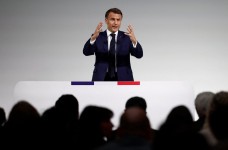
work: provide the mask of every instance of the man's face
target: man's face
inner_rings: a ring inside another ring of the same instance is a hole
[[[115,32],[119,30],[121,24],[122,16],[119,14],[115,14],[117,13],[110,12],[108,16],[105,20],[105,21],[107,25],[107,29],[112,32]]]

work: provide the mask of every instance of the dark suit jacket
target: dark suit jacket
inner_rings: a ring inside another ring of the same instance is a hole
[[[117,67],[117,71],[118,81],[134,81],[133,75],[130,62],[130,55],[134,56],[137,58],[141,58],[143,55],[143,51],[141,46],[139,42],[137,42],[137,44],[136,48],[134,48],[132,42],[129,37],[129,36],[125,35],[123,31],[119,31],[118,33],[117,42],[116,55]],[[94,55],[95,53],[96,58],[94,66],[95,66],[93,73],[92,81],[104,81],[105,76],[109,65],[108,66],[109,61],[108,50],[108,39],[106,31],[100,33],[95,42],[92,46],[90,43],[90,38],[85,44],[83,50],[84,55],[88,56],[90,55]]]

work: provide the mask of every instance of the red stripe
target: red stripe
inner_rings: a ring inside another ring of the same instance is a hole
[[[118,80],[117,85],[140,85],[140,81],[119,81]]]

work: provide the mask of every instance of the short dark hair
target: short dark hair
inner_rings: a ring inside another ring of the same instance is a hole
[[[147,107],[147,104],[144,98],[137,96],[133,97],[130,97],[132,98],[128,99],[125,105],[125,107],[126,109],[132,107],[136,107],[134,106],[139,107],[146,111]]]
[[[106,11],[105,16],[105,18],[107,18],[110,12],[111,13],[112,12],[116,14],[120,14],[123,18],[123,15],[120,9],[116,8],[110,8],[110,9]]]

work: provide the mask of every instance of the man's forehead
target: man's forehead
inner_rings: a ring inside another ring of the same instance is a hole
[[[113,13],[115,12],[110,12],[108,16],[108,18],[122,18],[122,15],[121,14]]]

